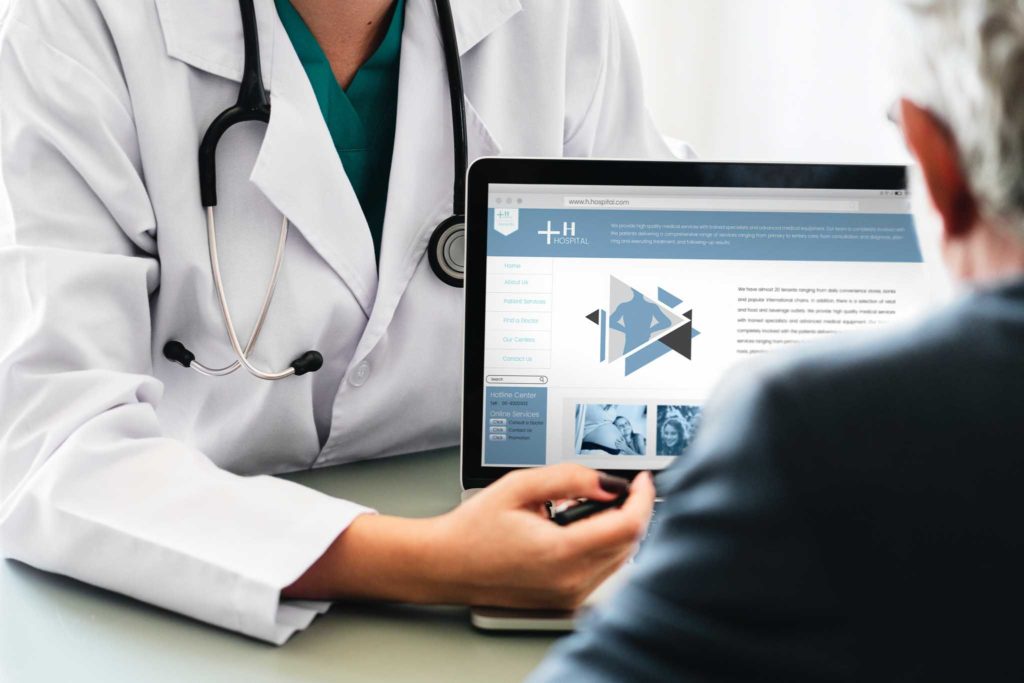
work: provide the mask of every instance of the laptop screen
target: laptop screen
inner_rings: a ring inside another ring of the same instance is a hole
[[[922,256],[905,190],[857,190],[778,188],[655,187],[491,184],[488,189],[488,219],[482,450],[484,467],[524,467],[572,461],[600,469],[662,469],[684,454],[700,429],[702,405],[723,373],[742,360],[784,346],[887,323],[920,309],[927,299]]]

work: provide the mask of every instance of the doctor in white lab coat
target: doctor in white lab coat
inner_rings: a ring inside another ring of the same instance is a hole
[[[391,518],[268,475],[451,445],[458,441],[462,292],[437,280],[424,251],[436,222],[452,213],[452,151],[449,94],[433,1],[407,0],[401,51],[397,120],[379,270],[366,220],[339,159],[305,73],[270,0],[256,0],[264,76],[274,110],[269,124],[237,126],[219,143],[217,220],[226,290],[242,337],[252,328],[272,262],[281,212],[293,224],[275,297],[253,358],[260,367],[284,367],[303,349],[320,349],[326,362],[319,372],[271,383],[243,372],[211,379],[166,361],[160,350],[168,339],[182,339],[209,365],[232,362],[210,273],[196,164],[198,141],[213,117],[235,100],[244,55],[236,0],[13,0],[0,53],[0,158],[13,219],[0,235],[0,549],[4,555],[277,644],[308,624],[326,604],[287,598],[326,599],[351,596],[408,601],[551,605],[574,603],[621,561],[644,526],[654,488],[643,478],[625,507],[564,529],[541,520],[535,509],[544,499],[568,496],[612,497],[618,484],[581,467],[565,466],[508,477],[453,512],[428,521]],[[486,154],[665,157],[670,153],[645,112],[637,61],[623,15],[614,0],[454,0],[454,13],[466,85],[470,160]]]

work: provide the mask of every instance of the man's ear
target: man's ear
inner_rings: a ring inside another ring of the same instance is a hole
[[[966,236],[976,225],[979,215],[979,207],[966,178],[953,135],[946,126],[928,111],[903,98],[900,103],[904,135],[908,146],[917,159],[931,198],[942,219],[946,238],[954,239]]]

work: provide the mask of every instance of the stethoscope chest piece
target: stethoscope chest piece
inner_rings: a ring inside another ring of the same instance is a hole
[[[439,224],[432,234],[428,246],[427,252],[431,268],[437,277],[446,284],[455,287],[462,287],[465,275],[466,247],[466,229],[464,216],[454,215]]]

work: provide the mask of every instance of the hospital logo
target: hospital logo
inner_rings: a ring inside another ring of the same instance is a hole
[[[561,226],[553,225],[553,221],[547,220],[545,229],[537,231],[537,234],[545,237],[547,246],[554,244],[559,245],[570,245],[574,244],[583,245],[589,245],[589,240],[583,237],[576,237],[576,225],[575,221],[562,221]]]
[[[494,230],[503,236],[508,236],[516,232],[519,228],[519,222],[518,209],[494,209]]]
[[[610,279],[608,308],[595,310],[585,317],[600,328],[599,359],[601,363],[614,363],[623,360],[625,377],[667,354],[674,353],[692,361],[693,339],[700,334],[693,326],[693,310],[679,298],[659,286],[656,299],[652,299],[613,276]]]

